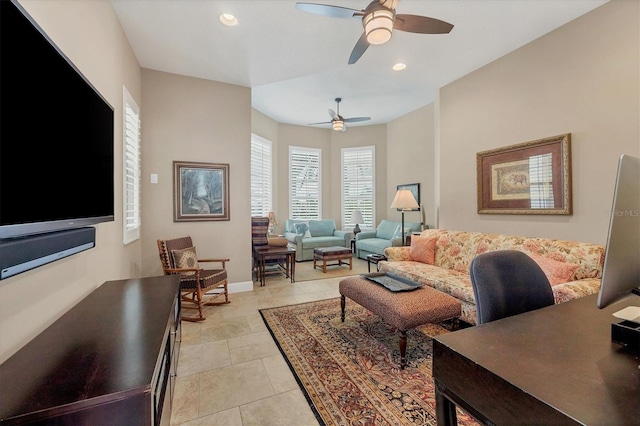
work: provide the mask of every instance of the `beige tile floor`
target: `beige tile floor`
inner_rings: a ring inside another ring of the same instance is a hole
[[[231,303],[227,305],[207,307],[207,319],[200,323],[182,321],[182,338],[171,420],[171,426],[220,425],[248,426],[253,425],[294,426],[319,425],[295,379],[262,320],[259,309],[326,299],[339,296],[338,285],[340,278],[291,283],[287,280],[274,275],[267,277],[266,287],[261,287],[254,281],[254,291],[230,294]]]

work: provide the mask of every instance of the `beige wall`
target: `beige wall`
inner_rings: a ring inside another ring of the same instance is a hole
[[[607,212],[611,206],[618,157],[623,153],[640,156],[640,92],[639,42],[640,2],[615,0],[587,14],[441,89],[440,94],[440,227],[445,228],[526,235],[605,243],[608,226]],[[572,136],[573,216],[480,215],[476,214],[476,152],[557,135],[570,132]]]
[[[251,97],[250,88],[144,69],[143,74],[143,98],[142,121],[143,137],[142,173],[143,275],[148,276],[162,274],[157,248],[157,239],[171,238],[190,235],[200,258],[230,258],[227,267],[231,292],[237,290],[239,285],[251,287],[250,179]],[[187,161],[229,164],[230,221],[173,222],[173,161]],[[150,174],[158,174],[158,184],[150,184]]]
[[[5,360],[92,291],[106,281],[141,276],[141,245],[138,241],[125,246],[122,242],[122,135],[122,85],[126,86],[136,102],[141,103],[141,78],[139,66],[109,2],[31,1],[19,1],[47,34],[81,71],[114,108],[115,128],[115,221],[96,225],[96,247],[89,250],[1,281],[0,286],[0,362]],[[51,143],[64,143],[64,138],[59,138]]]
[[[435,206],[435,190],[436,186],[435,175],[434,143],[435,141],[434,104],[430,104],[388,123],[387,136],[387,177],[386,184],[387,202],[384,206],[388,212],[387,218],[393,220],[401,220],[401,213],[389,208],[397,189],[398,184],[420,183],[420,201],[423,205],[426,225],[434,229],[437,225],[437,216]],[[421,214],[417,212],[405,212],[405,221],[416,222],[421,222]]]

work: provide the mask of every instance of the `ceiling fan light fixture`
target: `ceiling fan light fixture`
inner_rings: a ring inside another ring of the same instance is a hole
[[[367,42],[370,44],[377,45],[385,43],[391,38],[394,21],[394,15],[393,11],[386,9],[378,9],[380,10],[375,10],[364,16],[363,21]]]
[[[339,119],[337,119],[332,121],[332,126],[333,130],[338,131],[343,131],[344,129],[344,121]]]

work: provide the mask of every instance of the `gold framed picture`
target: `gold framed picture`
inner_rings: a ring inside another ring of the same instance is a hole
[[[555,136],[477,153],[477,210],[479,214],[524,214],[547,215],[572,215],[572,198],[570,133]]]

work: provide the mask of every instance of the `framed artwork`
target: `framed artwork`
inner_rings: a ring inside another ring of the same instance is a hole
[[[229,164],[173,161],[174,177],[174,222],[193,221],[230,221],[229,202]]]
[[[404,189],[409,189],[412,193],[417,202],[418,206],[420,206],[420,183],[413,183],[411,184],[407,184],[397,185],[397,190]],[[420,211],[420,207],[409,210],[411,211]],[[403,209],[397,209],[397,211],[401,211]]]
[[[560,135],[495,149],[477,153],[477,210],[479,214],[523,214],[546,215],[572,215],[572,195],[570,133]]]

